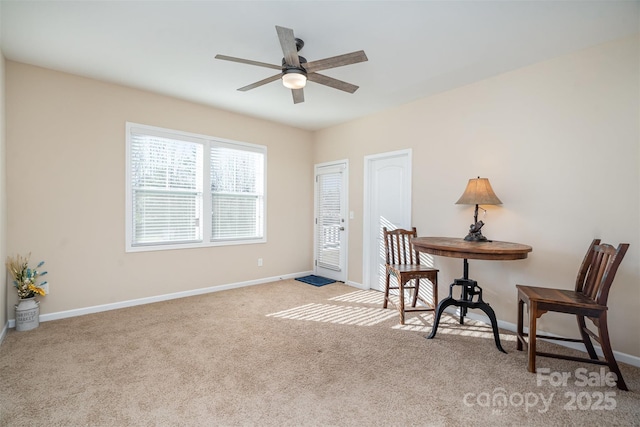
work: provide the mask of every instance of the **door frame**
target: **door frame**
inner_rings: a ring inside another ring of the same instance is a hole
[[[348,192],[349,182],[349,163],[348,159],[334,161],[321,163],[314,165],[314,210],[313,233],[313,268],[314,274],[317,274],[317,249],[318,245],[317,236],[317,227],[316,220],[318,216],[318,183],[317,178],[319,169],[326,167],[343,167],[343,175],[342,179],[343,183],[342,189],[341,200],[343,216],[344,231],[342,232],[340,244],[341,248],[341,253],[342,269],[332,279],[347,283],[348,275],[348,250],[349,222],[348,218],[349,212],[348,202],[349,202]]]
[[[372,269],[371,260],[371,251],[374,246],[371,237],[372,233],[370,215],[372,207],[371,195],[373,191],[372,183],[370,177],[372,166],[375,161],[389,158],[402,156],[408,158],[408,175],[412,178],[412,148],[370,155],[364,157],[364,180],[363,193],[364,197],[363,206],[363,287],[366,289],[372,289],[371,284],[371,273]],[[406,223],[411,225],[412,196],[408,197],[408,204],[405,208],[404,214]],[[412,195],[412,179],[409,179],[409,194]]]

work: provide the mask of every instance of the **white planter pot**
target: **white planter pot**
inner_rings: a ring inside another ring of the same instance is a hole
[[[16,331],[26,331],[34,329],[39,326],[39,302],[34,297],[21,299],[15,307],[15,323]]]

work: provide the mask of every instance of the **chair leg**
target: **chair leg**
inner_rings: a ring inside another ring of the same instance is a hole
[[[415,287],[412,302],[412,307],[416,307],[418,296],[419,294],[420,280],[421,279],[417,278],[415,280]]]
[[[404,290],[405,282],[400,279],[398,280],[399,284],[399,302],[400,320],[400,324],[403,325],[405,324],[405,297]]]
[[[435,310],[439,302],[438,297],[438,286],[437,273],[435,273],[431,281],[432,285],[432,306],[434,310]]]
[[[581,315],[577,315],[577,320],[580,332],[582,339],[590,358],[596,361],[598,358],[591,340],[591,338],[585,329],[586,329],[585,317]]]
[[[524,339],[523,322],[523,315],[524,309],[523,311],[524,301],[520,298],[518,298],[517,326],[517,338],[516,342],[517,346],[517,350],[522,351],[523,349],[523,344],[522,340]]]
[[[528,371],[534,373],[536,372],[535,362],[536,356],[536,336],[537,308],[537,303],[529,301],[529,331],[528,335],[529,339],[528,344]]]
[[[628,389],[622,375],[614,356],[610,343],[607,325],[607,314],[604,310],[598,320],[598,327],[600,342],[605,359],[608,364],[610,370],[616,374],[617,378],[617,387],[622,390],[627,391]]]
[[[388,269],[386,269],[385,289],[384,299],[383,304],[383,308],[386,309],[388,305],[389,292],[390,284],[390,273]]]

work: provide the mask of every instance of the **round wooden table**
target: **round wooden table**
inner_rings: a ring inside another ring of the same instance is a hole
[[[496,260],[510,260],[525,259],[532,250],[531,246],[515,243],[489,240],[485,241],[466,241],[461,238],[437,237],[418,237],[411,240],[417,250],[434,255],[467,259]]]
[[[501,346],[496,317],[492,308],[482,299],[482,288],[473,280],[469,279],[468,270],[468,259],[491,260],[512,260],[525,259],[532,250],[531,246],[516,243],[496,241],[467,241],[461,238],[435,237],[418,237],[411,240],[416,250],[434,255],[463,259],[463,278],[457,279],[451,284],[448,297],[439,302],[434,318],[434,322],[431,333],[427,338],[431,339],[435,337],[441,316],[445,309],[452,305],[460,307],[460,324],[464,324],[464,319],[468,309],[473,308],[479,309],[485,312],[491,321],[496,347],[502,352],[507,353]],[[462,286],[461,297],[457,299],[452,296],[454,286]]]

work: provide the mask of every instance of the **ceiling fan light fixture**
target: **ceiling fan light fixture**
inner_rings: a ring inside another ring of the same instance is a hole
[[[307,79],[306,75],[302,73],[298,72],[289,72],[282,75],[282,81],[284,86],[290,89],[300,89],[305,87]]]

